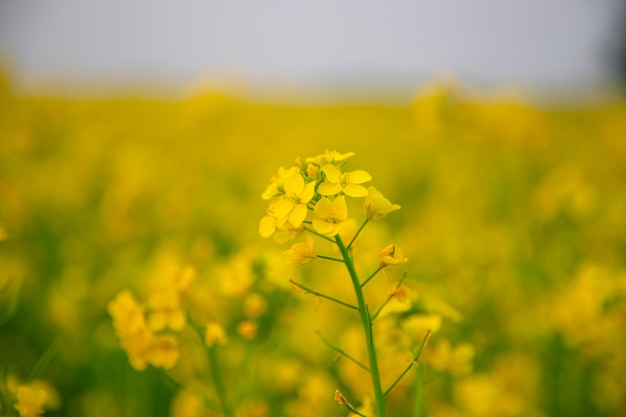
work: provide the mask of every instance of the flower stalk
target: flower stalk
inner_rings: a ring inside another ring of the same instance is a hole
[[[365,336],[368,354],[370,373],[374,392],[375,404],[375,409],[378,417],[386,417],[386,402],[385,395],[382,388],[372,328],[372,323],[368,308],[366,304],[360,282],[350,252],[343,242],[340,236],[336,234],[335,240],[343,258],[350,276],[357,301],[358,310]]]

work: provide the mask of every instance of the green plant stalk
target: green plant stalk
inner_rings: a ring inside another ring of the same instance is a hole
[[[416,373],[415,392],[416,396],[415,405],[415,417],[424,417],[423,384],[423,366],[418,366],[416,369]]]
[[[207,348],[210,370],[218,397],[221,403],[222,411],[226,417],[233,417],[233,413],[230,407],[226,398],[226,392],[221,375],[219,369],[219,363],[216,352],[216,346],[212,346]]]
[[[358,309],[365,335],[370,366],[370,372],[374,393],[376,413],[378,417],[386,417],[386,399],[381,384],[377,357],[374,342],[371,320],[360,283],[356,272],[351,254],[343,242],[340,236],[336,234],[335,239],[344,260],[351,279],[358,304]]]

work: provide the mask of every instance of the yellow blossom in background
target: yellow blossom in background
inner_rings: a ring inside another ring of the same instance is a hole
[[[462,343],[453,348],[448,339],[444,339],[433,346],[427,354],[429,364],[439,372],[446,372],[453,376],[461,376],[472,371],[473,367],[473,361],[475,354],[475,350],[473,346],[467,343]]]
[[[21,417],[34,417],[42,415],[44,412],[44,406],[46,399],[46,391],[39,389],[34,389],[29,386],[19,386],[16,393],[17,401],[15,407],[19,412]]]
[[[409,300],[414,301],[417,299],[417,293],[413,290],[408,287],[405,283],[400,284],[395,282],[388,290],[387,295],[394,298],[401,303],[405,303]]]
[[[15,391],[16,402],[14,406],[18,411],[21,417],[36,417],[42,415],[47,409],[57,409],[60,405],[60,398],[54,387],[46,381],[40,380],[35,380],[25,384],[19,384],[13,388]]]
[[[363,170],[359,170],[343,173],[334,165],[328,164],[322,167],[322,171],[325,175],[325,179],[318,187],[318,192],[324,196],[329,196],[341,193],[351,197],[363,197],[367,195],[367,190],[362,184],[371,180],[372,178],[370,174]]]
[[[267,311],[268,306],[266,298],[259,294],[254,293],[247,295],[244,301],[243,309],[244,313],[247,317],[254,318],[258,317],[262,315]]]
[[[207,347],[211,347],[215,345],[225,345],[227,342],[227,338],[226,333],[223,327],[219,323],[213,322],[209,322],[206,326],[204,341]]]
[[[177,293],[170,291],[161,291],[150,294],[147,303],[150,309],[148,317],[148,326],[154,331],[160,331],[169,328],[175,331],[181,331],[186,326],[186,316],[184,310],[181,308],[179,296]]]
[[[378,192],[374,186],[368,186],[368,193],[363,202],[363,206],[366,218],[374,221],[382,219],[388,214],[401,208],[399,204],[393,204],[386,198],[383,195],[379,190]]]
[[[314,209],[314,212],[317,218],[312,220],[313,226],[317,232],[329,236],[334,236],[342,230],[348,217],[348,213],[346,201],[344,196],[339,196],[333,200],[327,198],[323,198],[319,200]]]
[[[155,367],[161,367],[167,369],[174,367],[179,359],[180,355],[178,344],[178,340],[173,336],[168,334],[164,334],[156,337],[150,348],[148,359],[148,362]]]
[[[283,252],[283,256],[288,264],[289,263],[304,265],[311,263],[312,261],[316,259],[316,254],[313,249],[314,240],[311,236],[307,235],[305,242],[296,243],[289,249]]]
[[[113,325],[117,333],[121,336],[125,334],[137,332],[136,331],[145,327],[145,319],[144,315],[146,310],[144,306],[140,305],[132,293],[128,290],[124,290],[117,295],[114,299],[109,302],[108,306],[108,310],[113,319]]]
[[[8,233],[4,227],[5,226],[0,225],[0,241],[6,240],[8,237]]]
[[[237,331],[242,338],[249,340],[253,339],[256,337],[258,330],[258,325],[256,322],[249,320],[245,320],[240,322],[237,327]]]
[[[390,244],[382,250],[379,254],[380,259],[379,266],[383,268],[393,265],[399,265],[408,262],[408,258],[404,257],[402,250],[395,244]]]

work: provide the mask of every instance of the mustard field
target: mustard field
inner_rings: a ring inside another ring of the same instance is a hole
[[[626,102],[568,106],[532,104],[523,98],[468,91],[458,85],[433,84],[405,105],[369,101],[287,102],[254,100],[210,92],[179,100],[130,97],[115,99],[74,99],[58,97],[17,97],[7,87],[0,88],[0,416],[162,417],[385,416],[478,417],[623,416],[626,405]]]

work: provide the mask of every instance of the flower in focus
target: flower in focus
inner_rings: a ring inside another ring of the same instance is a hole
[[[377,191],[375,187],[371,186],[368,189],[368,193],[364,200],[363,206],[366,218],[369,220],[379,220],[383,218],[388,214],[401,208],[399,204],[393,204],[379,191]]]
[[[274,197],[280,196],[284,194],[284,182],[287,177],[299,172],[297,167],[293,167],[287,170],[282,167],[280,167],[277,175],[271,178],[270,183],[262,194],[262,198],[265,200],[268,200]]]
[[[330,151],[326,150],[324,153],[315,157],[306,158],[305,161],[307,163],[311,163],[320,166],[328,164],[337,164],[343,162],[354,155],[354,153],[350,152],[343,154],[341,154],[334,150]]]
[[[337,194],[341,192],[350,197],[365,197],[368,193],[367,189],[364,186],[360,185],[371,180],[372,178],[370,174],[363,170],[359,170],[343,173],[335,166],[330,164],[327,164],[321,168],[325,175],[325,179],[318,187],[318,192],[322,195],[328,196]]]
[[[291,248],[283,252],[283,255],[287,263],[290,263],[304,265],[311,263],[316,258],[316,254],[313,249],[314,241],[312,237],[307,235],[306,237],[306,241],[304,242],[294,244]]]
[[[284,179],[284,186],[285,198],[288,203],[286,205],[289,209],[286,215],[290,224],[295,227],[300,226],[306,217],[307,211],[307,203],[313,198],[315,190],[315,183],[313,182],[306,183],[298,171]]]
[[[314,212],[318,218],[311,221],[316,231],[322,234],[330,236],[335,236],[343,227],[348,216],[345,196],[339,196],[334,201],[327,198],[323,198],[315,205]]]

